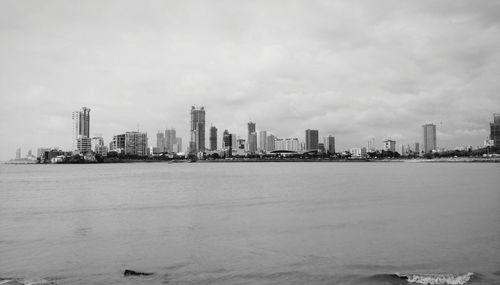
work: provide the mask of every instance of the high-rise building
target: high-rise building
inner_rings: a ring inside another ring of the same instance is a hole
[[[325,136],[323,140],[325,151],[328,154],[334,154],[335,152],[335,137],[330,135],[330,136],[326,137]]]
[[[158,153],[161,153],[165,152],[165,138],[164,133],[159,131],[156,136],[157,140],[157,144],[156,148]]]
[[[234,149],[245,149],[245,139],[239,138],[237,140],[237,147]]]
[[[73,128],[73,149],[77,149],[82,152],[84,151],[78,148],[78,138],[90,138],[89,131],[90,133],[90,109],[84,106],[81,111],[76,111],[72,112]]]
[[[493,140],[493,145],[496,147],[500,147],[500,113],[496,113],[492,115],[494,116],[494,118],[493,123],[490,123],[490,139]]]
[[[257,151],[257,133],[255,132],[253,132],[248,135],[248,150],[252,153],[256,153]]]
[[[433,124],[426,124],[422,126],[423,130],[423,149],[425,153],[428,153],[434,151],[432,150],[437,150],[436,137],[436,126]]]
[[[191,129],[190,152],[201,152],[205,151],[205,111],[204,106],[197,110],[195,106],[192,106],[191,111]]]
[[[416,142],[415,141],[413,151],[415,154],[419,154],[420,152],[420,143]]]
[[[173,146],[173,152],[179,153],[182,152],[182,139],[181,137],[176,137],[175,142],[175,144]]]
[[[166,152],[172,152],[173,150],[173,145],[176,141],[176,130],[173,128],[169,129],[166,129],[165,132],[165,142],[164,147]]]
[[[131,155],[142,156],[147,156],[148,154],[148,140],[147,135],[146,133],[136,132],[126,132],[125,135],[125,154]]]
[[[238,143],[236,134],[232,133],[234,134],[230,134],[231,138],[231,148],[234,150],[238,149]],[[244,145],[244,141],[243,139],[243,143]]]
[[[110,150],[115,151],[124,151],[125,147],[125,134],[118,134],[120,135],[115,135],[110,143],[109,148]]]
[[[248,127],[247,142],[250,143],[250,138],[251,134],[256,132],[256,123],[254,122],[248,122]],[[246,149],[250,150],[250,144],[248,144],[248,148]]]
[[[275,150],[297,151],[299,151],[300,146],[298,138],[288,138],[284,139],[276,139],[274,140]]]
[[[231,136],[227,129],[223,131],[223,141],[222,148],[225,149],[230,149],[232,146]]]
[[[318,150],[319,148],[319,144],[318,146],[319,140],[319,134],[318,130],[314,130],[308,129],[306,131],[306,150]]]
[[[264,152],[267,151],[267,131],[260,131],[259,134],[259,149]]]
[[[384,142],[384,150],[387,151],[395,152],[396,150],[396,141],[389,139],[385,141]]]
[[[367,143],[367,151],[370,152],[374,152],[376,151],[375,142],[375,138],[371,138]]]
[[[271,134],[267,136],[266,149],[267,152],[270,152],[275,150],[275,143],[276,137],[273,135]]]
[[[84,136],[80,136],[77,140],[77,150],[81,152],[82,153],[87,153],[91,151],[91,138]]]
[[[18,148],[16,151],[16,158],[17,160],[21,159],[21,148]]]
[[[209,139],[210,143],[210,150],[213,151],[217,150],[217,128],[215,126],[211,126],[210,131],[210,135]]]

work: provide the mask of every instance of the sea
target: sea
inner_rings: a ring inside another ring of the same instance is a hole
[[[306,162],[252,162],[198,163],[134,163],[63,165],[0,165],[0,284],[345,284],[500,284],[500,163]],[[146,275],[123,275],[126,269]]]

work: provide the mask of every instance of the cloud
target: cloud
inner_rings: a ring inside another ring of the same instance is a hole
[[[386,1],[256,1],[248,2],[220,1],[210,2],[188,1],[78,1],[70,3],[53,0],[43,3],[36,1],[1,1],[0,6],[0,126],[3,133],[10,133],[0,144],[0,160],[11,158],[19,145],[25,149],[56,145],[71,147],[71,111],[87,106],[91,108],[91,132],[102,133],[107,141],[115,134],[139,127],[150,134],[150,141],[153,145],[155,131],[174,126],[186,145],[189,137],[189,111],[191,105],[206,106],[207,122],[245,137],[247,121],[254,120],[258,129],[266,129],[281,137],[303,137],[306,128],[320,129],[320,136],[332,134],[337,135],[338,149],[364,145],[367,138],[374,136],[379,142],[392,135],[404,144],[420,140],[422,123],[443,122],[438,139],[440,146],[481,145],[493,112],[499,112],[500,38],[500,5],[494,1],[420,1],[416,2]]]

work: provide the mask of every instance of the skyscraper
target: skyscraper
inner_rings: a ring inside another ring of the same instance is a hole
[[[306,129],[306,150],[318,150],[319,148],[318,144],[319,142],[319,131],[317,130]]]
[[[217,150],[217,128],[215,126],[211,126],[210,131],[210,135],[209,139],[210,143],[210,150],[213,151]]]
[[[158,152],[162,153],[165,152],[165,144],[164,133],[162,132],[158,132],[157,135],[157,146]]]
[[[223,143],[222,148],[224,149],[228,149],[232,147],[231,135],[230,134],[226,128],[223,133]]]
[[[90,130],[90,109],[84,106],[81,111],[76,111],[72,112],[73,128],[73,149],[78,149],[79,151],[86,152],[91,148],[87,149],[87,143],[90,143],[90,138],[89,134]],[[81,146],[85,146],[83,150]]]
[[[425,153],[427,153],[432,152],[432,151],[437,149],[436,138],[436,126],[433,124],[426,124],[422,126],[423,130],[423,149]]]
[[[267,131],[260,131],[259,134],[259,146],[260,150],[264,152],[267,151]]]
[[[323,142],[325,150],[326,153],[330,154],[334,154],[335,152],[335,137],[333,136],[327,136],[329,137],[324,137]]]
[[[255,133],[256,124],[255,123],[250,121],[249,123],[248,121],[248,133],[247,138],[248,146],[248,150],[250,150],[250,137],[252,133]]]
[[[493,140],[493,145],[496,147],[500,147],[500,113],[496,113],[492,115],[494,116],[494,118],[493,123],[490,123],[490,139]]]
[[[275,143],[276,137],[273,135],[271,134],[267,136],[266,149],[267,152],[270,152],[275,150]]]
[[[191,129],[190,152],[194,152],[205,151],[205,113],[204,106],[197,110],[195,106],[192,106],[191,111]]]
[[[256,153],[257,151],[257,133],[255,132],[253,132],[249,134],[248,139],[248,147],[250,152],[252,153]]]
[[[176,142],[176,130],[173,128],[169,129],[166,129],[165,132],[165,145],[164,147],[166,152],[172,152],[173,150],[173,144],[177,143]]]
[[[124,150],[126,155],[147,156],[148,154],[148,150],[147,152],[148,144],[148,140],[147,135],[146,133],[134,132],[126,132],[125,135],[125,148]]]

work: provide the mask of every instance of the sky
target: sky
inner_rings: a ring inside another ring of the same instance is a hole
[[[91,109],[90,134],[102,134],[107,144],[115,134],[138,130],[148,133],[149,143],[155,146],[157,131],[173,127],[183,139],[184,149],[188,144],[191,105],[205,106],[207,131],[211,124],[218,128],[220,137],[224,129],[246,138],[247,121],[256,121],[257,131],[266,130],[280,138],[296,137],[303,142],[306,129],[318,129],[320,137],[335,135],[337,151],[365,145],[372,137],[379,148],[384,139],[391,138],[404,145],[422,141],[422,124],[436,123],[438,147],[480,146],[489,135],[489,124],[493,119],[493,113],[500,113],[500,1],[293,1],[102,1],[45,1],[1,0],[0,7],[0,160],[12,159],[20,146],[24,156],[30,148],[35,152],[38,147],[57,147],[70,150],[72,145],[72,112],[85,106]]]

